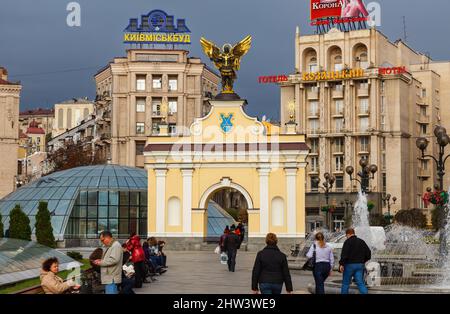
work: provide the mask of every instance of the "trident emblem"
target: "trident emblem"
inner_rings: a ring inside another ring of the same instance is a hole
[[[228,116],[226,116],[222,113],[220,116],[222,121],[221,126],[220,124],[222,131],[226,133],[230,132],[233,126],[232,120],[233,116],[233,114],[229,113]]]

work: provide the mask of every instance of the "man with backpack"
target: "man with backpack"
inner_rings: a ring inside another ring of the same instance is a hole
[[[230,233],[225,237],[224,244],[224,251],[227,252],[228,260],[228,268],[230,272],[235,272],[236,259],[237,251],[240,247],[241,243],[240,238],[236,233],[236,228],[233,224],[230,229]]]

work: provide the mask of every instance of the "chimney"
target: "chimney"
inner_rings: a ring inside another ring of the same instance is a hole
[[[3,81],[7,81],[8,73],[6,69],[2,67],[0,67],[0,79],[5,80]]]

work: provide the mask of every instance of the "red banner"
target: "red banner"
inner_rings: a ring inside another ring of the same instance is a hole
[[[311,21],[327,18],[348,18],[367,17],[369,14],[362,0],[311,0]]]

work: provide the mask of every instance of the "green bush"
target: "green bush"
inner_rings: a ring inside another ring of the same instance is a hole
[[[437,231],[441,228],[443,227],[443,225],[445,217],[445,212],[444,208],[440,206],[436,206],[432,211],[431,213],[432,215],[432,223],[433,229]]]
[[[56,244],[51,223],[51,218],[50,213],[48,209],[48,202],[39,202],[38,212],[36,216],[35,230],[37,242],[43,245],[48,247],[55,248]]]
[[[418,228],[422,229],[426,228],[427,224],[427,220],[426,216],[422,211],[421,209],[411,209],[407,210],[401,210],[394,216],[394,220],[396,223],[414,228]]]
[[[11,238],[24,240],[31,241],[31,232],[30,221],[26,214],[22,211],[18,203],[10,213],[10,220],[9,237]]]
[[[4,236],[4,226],[2,220],[2,216],[0,213],[0,238],[3,238]]]
[[[371,214],[369,217],[369,222],[371,226],[377,226],[386,227],[388,224],[389,226],[389,221],[384,215],[380,214]]]
[[[83,260],[83,256],[78,252],[74,251],[69,251],[71,252],[67,252],[66,255],[75,260],[79,261]]]

